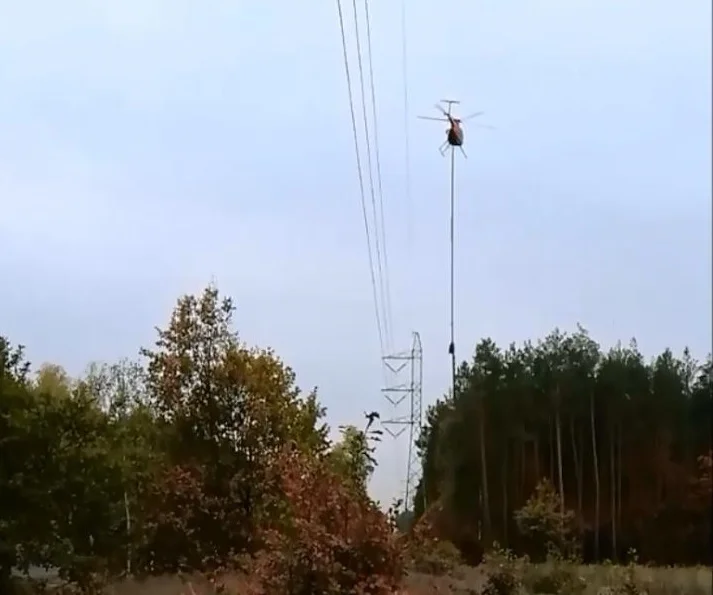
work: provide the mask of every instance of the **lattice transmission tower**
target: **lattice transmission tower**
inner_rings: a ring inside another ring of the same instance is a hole
[[[422,347],[419,333],[414,331],[411,349],[408,351],[382,357],[386,373],[386,384],[381,390],[392,409],[392,416],[382,420],[381,425],[394,439],[408,431],[408,453],[403,504],[405,510],[412,510],[416,490],[421,472],[421,465],[416,448],[416,444],[422,425]]]

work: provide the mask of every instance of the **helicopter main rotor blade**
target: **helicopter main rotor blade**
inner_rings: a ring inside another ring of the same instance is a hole
[[[450,112],[445,110],[442,106],[438,104],[434,104],[437,109],[446,116],[450,116],[449,115]],[[449,107],[450,109],[450,106]]]
[[[461,119],[463,121],[471,119],[479,116],[485,113],[482,111],[478,112],[476,112],[467,116],[466,117]]]
[[[424,116],[416,116],[420,119],[432,120],[437,121],[448,122],[448,119],[446,118],[440,118]]]

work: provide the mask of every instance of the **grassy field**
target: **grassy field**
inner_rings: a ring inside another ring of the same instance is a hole
[[[713,573],[711,568],[698,567],[686,568],[652,568],[641,566],[635,568],[635,583],[646,595],[709,595],[713,593]],[[407,577],[405,587],[407,595],[441,594],[446,595],[467,595],[480,593],[485,585],[487,578],[483,567],[460,567],[455,572],[442,576],[413,573]],[[610,593],[619,593],[611,587],[619,583],[625,568],[610,566],[579,566],[571,569],[582,579],[583,586],[582,595],[604,595]],[[543,566],[532,566],[524,571],[540,574],[546,573],[549,569]],[[534,595],[537,593],[526,587],[523,592]],[[527,583],[527,577],[523,577]]]
[[[634,569],[635,583],[639,591],[617,590],[614,585],[621,585],[621,578],[625,572],[624,567],[608,566],[579,566],[567,568],[581,578],[582,589],[576,591],[581,595],[639,595],[713,595],[713,573],[711,568],[700,567],[684,568],[654,568],[639,566]],[[401,595],[475,595],[481,593],[487,582],[486,570],[482,567],[461,566],[446,575],[436,576],[423,573],[411,573],[406,577]],[[152,578],[142,582],[126,581],[112,585],[105,590],[108,595],[212,595],[217,591],[203,578],[180,578],[175,576]],[[239,577],[225,577],[226,594],[239,595],[247,594],[246,581]],[[534,575],[543,576],[552,570],[543,565],[530,565],[524,568],[521,578],[527,584],[532,582]],[[543,595],[548,592],[525,587],[518,595]]]

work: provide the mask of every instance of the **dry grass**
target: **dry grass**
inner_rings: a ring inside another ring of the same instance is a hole
[[[634,571],[635,581],[641,592],[650,595],[713,595],[713,573],[711,567],[689,567],[654,568],[639,566]],[[423,573],[410,573],[404,583],[403,595],[475,595],[481,592],[486,580],[486,570],[482,567],[460,566],[447,575],[435,576]],[[204,578],[197,576],[185,577],[168,576],[150,578],[144,581],[129,580],[114,584],[106,589],[106,595],[212,595],[216,593],[214,586]],[[607,589],[621,583],[627,567],[608,565],[570,567],[573,571],[584,580],[585,587],[581,595],[603,595],[614,592]],[[228,576],[221,579],[226,588],[224,592],[230,595],[243,595],[249,592],[245,578],[237,576]],[[527,569],[545,574],[549,569],[546,565],[533,566]],[[526,590],[523,595],[539,595]]]
[[[485,582],[485,574],[481,568],[463,566],[448,575],[434,576],[421,573],[410,573],[405,579],[405,594],[410,595],[427,595],[431,594],[460,595],[479,593]]]
[[[652,595],[684,594],[689,595],[707,595],[713,593],[713,574],[711,568],[701,567],[653,567],[637,566],[634,571],[635,582]],[[605,587],[615,583],[624,571],[623,567],[609,566],[581,566],[579,570],[579,575],[586,580],[587,588],[585,594],[598,594]]]
[[[106,590],[106,595],[214,595],[216,591],[215,585],[201,576],[164,576],[162,577],[150,577],[143,581],[127,580],[113,585]],[[219,582],[224,586],[226,595],[242,595],[249,592],[249,583],[244,576],[230,575],[219,578]]]
[[[641,566],[635,568],[635,582],[641,590],[649,595],[713,595],[713,573],[710,567],[697,567],[653,568]],[[462,567],[450,575],[437,577],[419,573],[413,573],[407,578],[405,587],[408,595],[426,595],[430,594],[455,595],[473,595],[480,592],[486,580],[485,572],[482,568]],[[621,584],[626,568],[619,566],[581,566],[571,569],[584,580],[585,587],[581,595],[605,595],[614,585]],[[540,572],[547,572],[547,568],[542,565],[536,569]]]

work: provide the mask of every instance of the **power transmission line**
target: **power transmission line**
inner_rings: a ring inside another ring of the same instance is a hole
[[[401,5],[402,59],[402,72],[403,90],[404,130],[403,129],[405,151],[404,155],[405,161],[405,187],[407,251],[407,266],[409,283],[412,281],[413,269],[412,241],[413,229],[411,196],[410,161],[409,113],[409,108],[407,44],[406,0],[402,0]],[[412,303],[407,305],[412,307]],[[411,314],[411,310],[406,310]]]
[[[337,4],[343,51],[344,64],[349,101],[354,143],[355,148],[357,169],[360,191],[360,196],[367,246],[371,282],[379,342],[381,355],[385,352],[384,335],[382,328],[376,279],[375,275],[368,218],[360,153],[359,149],[358,136],[352,89],[344,22],[341,0],[336,0]]]
[[[378,125],[372,51],[369,0],[364,0],[366,27],[371,107],[374,128],[373,132],[379,206],[377,210],[371,155],[371,147],[364,87],[364,72],[356,0],[352,0],[358,65],[371,200],[373,216],[378,275],[374,273],[364,186],[353,97],[348,62],[343,13],[340,0],[337,0],[349,94],[354,140],[357,156],[362,206],[370,261],[370,268],[377,320],[382,344],[383,371],[390,370],[395,376],[404,368],[405,362],[395,368],[389,362],[393,360],[404,359],[403,355],[384,355],[384,338],[390,349],[392,321],[388,257],[378,134]],[[387,396],[387,399],[394,408],[403,400],[405,394],[410,394],[409,412],[407,416],[398,416],[382,421],[387,429],[390,424],[402,425],[401,429],[394,434],[393,430],[388,431],[396,436],[409,426],[409,442],[404,505],[409,508],[420,467],[416,442],[421,424],[422,350],[418,333],[414,333],[414,345],[406,359],[410,364],[410,380],[408,388],[390,383],[385,378],[385,394],[393,391],[404,393],[396,402]],[[404,123],[406,130],[406,147],[407,201],[410,201],[410,161],[408,141],[408,94],[406,83],[405,5],[402,5],[402,23],[404,38],[403,74],[404,78]],[[377,285],[377,277],[381,296],[382,318],[380,314]],[[382,336],[380,320],[383,321],[384,332]],[[408,221],[409,237],[410,243],[410,221]],[[381,267],[382,252],[384,261]]]
[[[392,338],[392,325],[393,321],[392,314],[387,245],[386,240],[386,226],[384,212],[384,207],[378,133],[378,123],[376,105],[376,98],[373,67],[371,36],[371,28],[369,6],[369,0],[365,0],[365,14],[369,71],[374,139],[375,158],[376,162],[379,205],[381,220],[381,242],[384,264],[384,280],[385,292],[384,313],[388,324],[386,334],[386,339],[389,349],[393,349]]]
[[[366,104],[366,98],[364,80],[364,75],[357,7],[356,0],[352,0],[354,16],[355,36],[361,96],[365,138],[366,146],[367,162],[372,209],[375,231],[375,246],[377,265],[377,278],[379,283],[379,287],[382,307],[384,307],[383,319],[384,329],[384,333],[387,338],[390,334],[389,323],[385,308],[386,298],[380,241],[378,226],[378,218],[372,166],[371,147]]]

